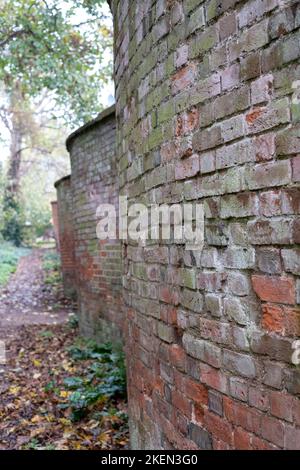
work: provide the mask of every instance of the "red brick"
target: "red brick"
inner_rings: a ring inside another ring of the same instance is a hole
[[[173,74],[171,87],[172,89],[172,94],[175,94],[186,89],[188,87],[194,82],[196,76],[196,72],[197,70],[195,65],[194,64],[190,64],[185,66],[174,75]]]
[[[194,403],[198,403],[202,405],[207,405],[208,403],[208,394],[207,387],[200,383],[198,383],[191,379],[186,379],[185,382],[185,393],[187,397],[191,399]]]
[[[274,155],[275,151],[275,136],[274,132],[269,134],[265,134],[258,136],[257,135],[254,139],[255,152],[256,160],[259,162],[267,161],[272,159]]]
[[[232,425],[222,418],[211,412],[207,410],[204,413],[204,425],[206,428],[213,436],[230,445],[232,445],[233,441],[233,432]]]
[[[161,300],[166,303],[174,305],[178,305],[179,301],[179,296],[178,291],[173,288],[165,287],[161,287],[160,290],[160,300]]]
[[[270,409],[272,415],[277,417],[291,422],[293,419],[293,413],[294,397],[286,393],[280,392],[270,391]]]
[[[251,441],[252,434],[239,427],[238,427],[234,429],[234,448],[237,450],[252,450]]]
[[[200,367],[200,372],[201,382],[221,392],[226,393],[227,389],[227,378],[225,374],[218,370],[205,364],[201,364]]]
[[[178,391],[174,390],[172,393],[172,404],[178,409],[186,416],[191,419],[191,405],[190,401],[186,398],[186,396]]]
[[[265,301],[281,303],[286,304],[295,304],[295,280],[291,277],[281,277],[257,275],[252,275],[252,282],[254,290],[260,299]]]
[[[175,176],[178,180],[194,176],[200,171],[200,167],[199,156],[195,154],[177,163],[175,167]]]
[[[249,392],[249,404],[254,407],[262,411],[265,411],[269,409],[269,394],[267,390],[262,390],[254,387],[250,387]]]
[[[264,304],[262,310],[262,326],[265,330],[282,334],[284,333],[284,316],[283,309],[281,306],[269,304]]]
[[[175,367],[180,370],[185,371],[186,367],[186,354],[183,348],[176,344],[172,344],[170,348],[170,360],[171,362],[174,366]]]
[[[196,108],[192,108],[191,110],[178,116],[177,119],[176,123],[175,136],[182,136],[191,133],[194,129],[198,127],[199,123],[199,112]]]
[[[293,409],[293,419],[296,425],[300,427],[300,399],[296,397],[294,398]]]
[[[260,208],[260,213],[262,216],[269,217],[279,215],[281,214],[281,195],[280,191],[267,191],[269,192],[264,192],[260,194],[259,200]]]
[[[256,436],[253,436],[252,439],[252,449],[255,450],[277,450],[278,448],[278,447]]]
[[[285,429],[285,449],[290,450],[300,450],[300,429],[290,426],[287,425]]]
[[[289,307],[284,307],[285,329],[285,334],[289,336],[294,336],[299,337],[300,335],[300,307],[291,308]]]
[[[294,182],[299,182],[300,180],[300,156],[299,156],[292,158],[292,178]]]
[[[283,447],[284,443],[284,427],[282,423],[278,419],[267,416],[263,416],[262,419],[261,427],[262,433],[262,437],[274,444],[280,447]]]
[[[224,396],[224,407],[225,415],[229,421],[236,425],[240,426],[246,430],[251,432],[258,433],[260,428],[261,417],[261,413],[257,412],[257,411],[230,399],[230,398]]]

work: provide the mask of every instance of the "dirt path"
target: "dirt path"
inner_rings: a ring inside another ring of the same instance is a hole
[[[20,325],[49,324],[64,323],[72,310],[72,306],[64,300],[61,289],[57,291],[50,286],[44,284],[44,274],[42,266],[45,250],[34,250],[27,256],[21,258],[16,272],[5,287],[0,290],[0,337],[7,331]]]
[[[83,340],[79,338],[77,328],[67,321],[75,309],[75,305],[64,299],[62,287],[60,283],[54,285],[45,283],[45,273],[43,269],[43,261],[45,250],[34,250],[27,256],[21,259],[17,270],[5,288],[0,289],[0,450],[36,449],[40,450],[55,449],[76,450],[85,449],[119,449],[126,448],[128,444],[128,431],[126,413],[126,401],[123,397],[101,396],[92,408],[77,422],[72,419],[73,403],[68,401],[73,389],[66,389],[65,380],[71,377],[86,377],[87,372],[92,365],[90,359],[78,361],[70,355],[68,348],[76,346],[76,351]]]

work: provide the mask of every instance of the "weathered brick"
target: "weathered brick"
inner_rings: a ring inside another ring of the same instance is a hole
[[[287,393],[271,391],[270,394],[270,410],[272,415],[274,416],[291,422],[293,419],[293,397]]]
[[[225,414],[228,420],[233,423],[239,426],[248,431],[258,433],[260,429],[260,425],[262,416],[261,413],[255,410],[237,402],[225,396],[224,401],[224,408]]]
[[[219,119],[233,114],[242,111],[250,106],[250,94],[248,86],[244,86],[240,88],[227,93],[220,96],[215,99],[214,104],[214,108],[215,118]]]
[[[237,32],[237,21],[236,14],[237,13],[233,12],[232,13],[223,17],[219,20],[219,24],[220,38],[221,41],[233,35]]]
[[[295,283],[292,277],[265,276],[261,275],[252,275],[252,282],[254,290],[261,300],[286,304],[293,304],[295,301]]]
[[[248,402],[248,387],[247,382],[241,379],[235,377],[231,377],[229,380],[229,386],[230,394],[232,397],[244,402]]]
[[[292,8],[287,8],[272,17],[271,16],[268,27],[270,37],[273,39],[286,34],[293,30],[295,26],[295,17]]]
[[[250,387],[249,390],[249,404],[254,407],[262,411],[267,411],[269,408],[269,395],[267,391],[265,390],[254,387]]]
[[[219,393],[213,390],[209,390],[208,395],[208,404],[209,410],[219,415],[219,416],[223,416],[223,406],[222,395]]]
[[[291,220],[281,218],[277,220],[275,219],[270,220],[258,219],[247,223],[249,240],[253,244],[258,245],[287,244],[291,244],[293,240],[292,224]]]
[[[195,65],[191,64],[185,66],[172,77],[172,93],[175,94],[185,89],[192,84],[193,84],[196,76],[196,70]]]
[[[259,197],[260,215],[267,217],[271,217],[273,216],[280,215],[281,213],[281,195],[280,191],[276,190],[275,191],[271,190],[271,191],[262,192]]]
[[[244,80],[249,80],[255,78],[260,75],[261,71],[260,56],[259,52],[254,52],[243,58],[241,60],[241,78]]]
[[[278,126],[282,124],[288,123],[290,119],[289,108],[289,101],[285,98],[272,103],[268,106],[262,107],[258,107],[246,114],[245,119],[245,129],[248,134],[253,134],[271,129]]]
[[[237,139],[238,138],[244,135],[245,129],[244,131],[244,126],[243,117],[241,116],[235,116],[225,121],[223,121],[221,125],[221,132],[223,141],[226,142]]]
[[[232,425],[221,418],[215,414],[210,412],[209,410],[205,410],[204,415],[204,423],[207,429],[212,433],[214,437],[230,445],[232,445],[233,436],[232,431]]]
[[[242,325],[246,325],[249,319],[248,316],[246,306],[240,299],[233,297],[229,298],[225,298],[224,301],[224,312],[229,319],[233,320],[237,323]]]
[[[189,428],[189,437],[198,445],[200,449],[205,450],[211,450],[212,448],[212,441],[211,436],[207,430],[193,423],[190,423]]]
[[[275,363],[269,361],[265,363],[265,369],[264,384],[280,390],[281,386],[283,378],[283,368],[282,366]]]
[[[231,61],[235,60],[245,53],[257,50],[263,46],[268,43],[267,20],[264,20],[243,31],[238,38],[229,45],[229,56]]]
[[[253,146],[250,140],[246,140],[241,142],[240,142],[217,149],[216,154],[216,165],[217,169],[221,169],[234,166],[238,164],[241,164],[253,161],[255,160],[255,156]]]
[[[250,281],[248,277],[248,276],[237,271],[238,272],[233,272],[231,271],[228,275],[227,282],[228,280],[228,288],[231,293],[238,296],[245,296],[249,294],[250,290]]]
[[[257,136],[254,137],[254,141],[256,161],[261,162],[270,160],[274,157],[275,151],[275,137],[274,133],[270,133],[268,134],[264,134]]]
[[[290,363],[291,355],[291,344],[288,340],[281,338],[274,337],[264,333],[256,332],[252,334],[250,342],[251,348],[255,353],[268,355],[269,358]]]
[[[205,31],[197,35],[192,41],[189,50],[189,59],[193,59],[202,54],[208,51],[215,46],[218,41],[218,32],[216,26],[212,25],[213,26],[207,27]]]
[[[200,374],[201,382],[216,390],[217,390],[222,393],[227,393],[227,379],[226,375],[219,370],[210,366],[206,364],[201,364],[200,367]]]
[[[252,0],[246,3],[240,11],[238,15],[239,27],[242,28],[251,24],[264,14],[269,12],[273,9],[276,8],[278,3],[277,0]]]
[[[240,68],[239,64],[234,64],[223,70],[221,74],[221,78],[222,90],[227,90],[235,86],[239,83],[240,77]]]
[[[296,428],[292,426],[286,426],[285,429],[285,448],[288,450],[298,450],[299,448],[300,435],[300,431],[299,428]]]
[[[287,184],[291,181],[291,173],[290,162],[287,160],[274,163],[268,163],[258,164],[250,168],[246,171],[245,176],[246,184],[250,190],[262,188],[269,187],[279,186]]]
[[[201,293],[196,291],[197,292],[187,289],[183,289],[181,292],[180,297],[180,301],[182,305],[188,309],[193,311],[200,314],[203,308],[203,297]]]
[[[282,251],[281,249],[281,254],[283,261],[284,268],[286,272],[290,272],[297,275],[300,275],[300,249],[283,249]]]
[[[220,367],[221,363],[221,349],[213,344],[207,341],[198,338],[188,333],[184,333],[183,338],[183,345],[187,353],[193,357],[209,364],[215,367]]]
[[[273,75],[269,74],[259,78],[253,82],[251,84],[251,104],[254,105],[264,102],[268,101],[271,99],[273,90]]]
[[[176,52],[175,63],[176,68],[178,68],[186,64],[188,59],[188,46],[186,43],[178,48]]]
[[[200,168],[199,156],[197,155],[192,155],[192,156],[177,163],[175,167],[175,178],[178,179],[185,179],[185,178],[194,176],[199,172]]]
[[[221,127],[217,125],[208,129],[197,131],[193,136],[193,146],[195,150],[203,151],[214,147],[217,146],[222,143]]]
[[[216,152],[212,151],[211,152],[207,152],[203,153],[200,154],[200,172],[203,174],[207,173],[214,172],[216,168],[216,160],[215,153]]]
[[[243,328],[233,325],[232,330],[232,335],[233,343],[239,350],[244,351],[248,351],[249,349],[249,340],[247,334],[247,330]]]
[[[222,311],[223,307],[222,304],[222,300],[220,296],[213,294],[206,294],[205,297],[205,306],[207,311],[213,316],[219,317],[222,315]]]
[[[261,427],[262,437],[275,444],[279,446],[279,447],[283,447],[284,441],[284,428],[283,424],[279,421],[271,417],[267,416],[263,416],[262,418]]]
[[[292,178],[293,182],[299,182],[300,180],[300,156],[296,157],[292,160],[292,174],[293,174]]]
[[[236,195],[226,195],[221,198],[221,210],[220,214],[221,218],[227,218],[236,217],[238,218],[243,217],[247,217],[258,214],[258,202],[257,195],[253,193],[244,193],[246,192]]]
[[[191,34],[198,29],[204,26],[205,23],[204,8],[205,7],[201,6],[195,10],[189,17],[189,20],[187,26],[187,34]]]
[[[272,304],[265,304],[262,309],[262,327],[266,330],[272,332],[283,334],[285,330],[284,325],[284,317],[283,308],[280,306]]]
[[[223,260],[224,266],[228,268],[243,269],[253,268],[255,264],[255,250],[252,248],[228,247],[224,253]]]
[[[300,152],[300,126],[299,126],[288,129],[286,129],[277,133],[275,141],[276,143],[276,151],[277,155],[282,155],[295,154]]]
[[[227,350],[223,350],[223,363],[224,367],[234,373],[236,373],[243,377],[252,378],[256,377],[256,366],[253,358],[249,355],[242,354]]]

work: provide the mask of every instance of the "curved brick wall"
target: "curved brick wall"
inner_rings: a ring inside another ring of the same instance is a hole
[[[76,269],[75,264],[74,241],[73,214],[72,205],[71,176],[67,176],[56,182],[55,185],[57,192],[57,203],[58,231],[59,247],[61,262],[61,267],[63,279],[64,292],[67,297],[76,297]]]
[[[80,329],[86,335],[93,336],[102,341],[118,341],[121,336],[123,317],[120,299],[121,279],[121,250],[120,243],[114,240],[98,241],[96,234],[96,210],[100,203],[111,203],[117,206],[118,198],[118,191],[115,156],[115,109],[112,107],[100,114],[98,118],[74,132],[67,140],[67,147],[71,157],[72,182],[73,218],[78,301],[79,305]]]
[[[51,204],[52,222],[54,234],[55,241],[57,250],[59,251],[60,247],[59,246],[59,231],[58,212],[58,202],[56,201],[52,201]]]
[[[268,0],[239,1],[161,0],[128,1],[113,0],[111,4],[114,16],[115,32],[115,71],[117,110],[117,137],[121,192],[131,199],[150,203],[196,201],[204,202],[206,218],[205,247],[200,257],[178,245],[162,244],[143,247],[125,243],[123,271],[128,324],[127,349],[132,448],[249,449],[300,448],[300,370],[291,363],[292,343],[300,334],[300,258],[299,253],[300,109],[291,84],[299,78],[299,29],[300,19],[299,2]]]

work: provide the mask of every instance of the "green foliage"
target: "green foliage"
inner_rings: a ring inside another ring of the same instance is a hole
[[[114,351],[111,344],[107,343],[100,346],[90,341],[85,346],[81,347],[75,345],[68,349],[70,356],[77,361],[81,360],[90,361],[86,369],[86,374],[82,377],[70,377],[64,380],[64,384],[67,389],[72,392],[68,397],[66,403],[61,405],[61,408],[70,408],[74,422],[84,417],[90,408],[96,403],[105,401],[109,398],[116,397],[124,397],[126,394],[126,375],[123,350]]]
[[[58,254],[58,253],[53,251],[53,252],[46,252],[43,258],[43,270],[45,271],[46,275],[44,280],[45,284],[51,285],[53,286],[58,285],[61,281],[61,274],[60,265],[61,267],[60,258]]]
[[[72,122],[76,125],[88,120],[99,111],[99,93],[101,86],[112,73],[111,59],[107,60],[105,50],[112,50],[112,34],[104,17],[103,10],[104,0],[65,1],[55,0],[42,1],[38,0],[3,0],[0,4],[1,25],[0,30],[0,79],[5,85],[7,91],[12,90],[16,81],[21,84],[23,96],[38,96],[46,89],[53,93],[51,99],[64,111],[62,115],[68,123]]]
[[[2,242],[0,245],[0,286],[6,284],[11,274],[15,272],[18,262],[21,256],[28,254],[29,250],[24,248],[18,248],[10,243],[6,242]]]
[[[5,240],[13,242],[16,246],[20,246],[23,240],[24,236],[24,226],[25,222],[24,215],[19,198],[11,192],[7,190],[4,195],[3,200],[3,206],[2,210],[3,214],[2,228],[1,232],[3,237]]]
[[[74,329],[78,328],[79,322],[78,316],[75,314],[71,314],[69,317],[68,322],[68,326],[73,329]]]
[[[60,268],[61,262],[60,264],[60,259],[59,254],[55,251],[48,251],[50,252],[46,252],[43,257],[43,269],[46,271],[58,271]]]

